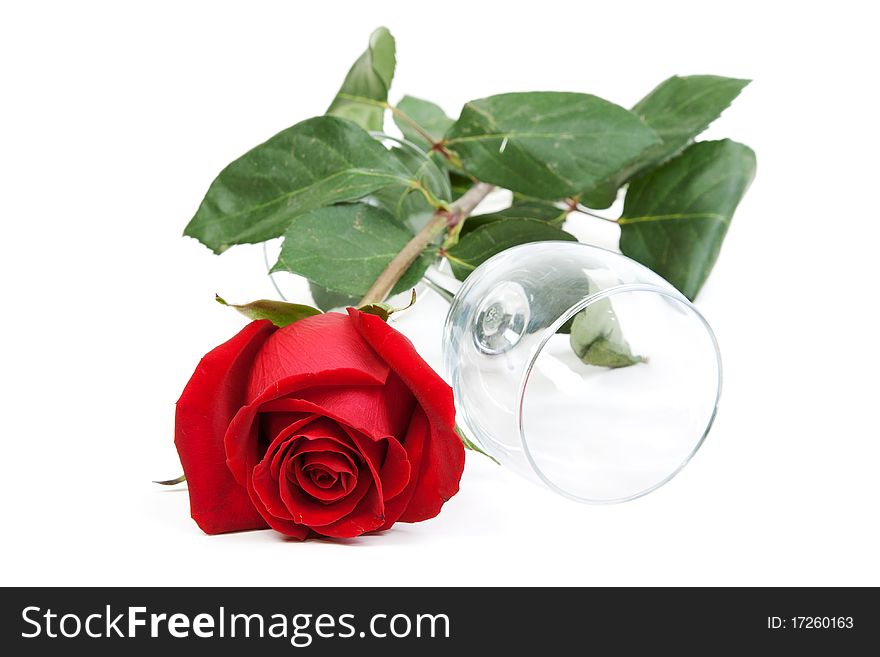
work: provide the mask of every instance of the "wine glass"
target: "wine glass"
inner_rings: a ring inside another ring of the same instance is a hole
[[[612,503],[634,499],[658,488],[677,474],[700,447],[714,420],[721,388],[721,361],[716,339],[706,320],[682,294],[654,272],[621,254],[575,242],[537,242],[510,248],[477,267],[455,293],[445,322],[443,352],[445,371],[455,393],[458,423],[467,438],[503,464],[573,500],[589,503]],[[436,289],[452,291],[458,282],[433,269],[426,280]]]

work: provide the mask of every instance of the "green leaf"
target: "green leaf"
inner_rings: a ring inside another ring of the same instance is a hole
[[[215,299],[218,303],[235,309],[245,316],[252,320],[258,320],[267,319],[280,328],[288,325],[307,317],[321,314],[321,311],[310,306],[274,300],[259,300],[242,305],[230,304],[218,295],[215,295]]]
[[[593,303],[575,316],[571,324],[570,343],[574,352],[585,364],[611,368],[624,367],[647,361],[644,357],[633,354],[628,343],[624,337],[617,318],[612,308],[610,299],[604,298]]]
[[[388,94],[395,71],[395,40],[387,28],[380,27],[371,34],[368,47],[350,69],[336,97],[331,104],[326,113],[351,120],[367,130],[374,131],[382,131]]]
[[[632,182],[627,193],[623,214],[618,222],[621,227],[620,249],[626,255],[640,262],[664,277],[691,300],[695,298],[713,267],[734,212],[754,177],[756,166],[755,154],[746,146],[729,140],[698,142],[686,149],[682,154]]]
[[[327,289],[355,297],[362,296],[397,253],[406,245],[413,235],[384,209],[364,204],[346,204],[322,208],[296,218],[287,230],[278,261],[271,271],[288,271],[299,274]],[[408,270],[394,288],[392,294],[411,288],[419,281],[433,258],[425,252]]]
[[[342,308],[352,306],[356,306],[359,300],[359,296],[348,295],[333,291],[316,284],[312,281],[309,281],[310,292],[314,303],[319,308],[325,312],[337,308]]]
[[[195,215],[186,228],[184,234],[195,238],[219,254],[234,244],[261,242],[281,235],[294,217],[326,205],[360,198],[386,185],[413,182],[405,168],[393,154],[361,128],[347,120],[324,116],[306,120],[283,131],[228,165],[213,182]]]
[[[632,112],[639,117],[659,135],[662,141],[643,152],[638,159],[586,191],[582,196],[582,202],[589,207],[602,209],[611,205],[616,198],[618,189],[630,179],[674,155],[687,145],[726,109],[750,81],[739,79],[707,75],[696,75],[684,77],[673,76],[662,83],[633,107]]]
[[[378,205],[386,210],[415,232],[421,229],[437,209],[410,182],[386,186],[372,194]],[[439,167],[429,156],[411,147],[394,147],[389,150],[407,171],[409,178],[416,181],[436,199],[442,202],[451,202],[452,193],[447,172]]]
[[[686,146],[728,107],[750,80],[707,75],[697,75],[684,77],[674,76],[662,83],[633,107],[632,111],[653,129],[663,141],[645,152],[640,160],[647,164],[659,162],[669,158]]]
[[[469,439],[461,428],[456,424],[454,428],[457,435],[466,449],[479,453],[495,462],[496,464],[500,465],[500,462],[483,450]]]
[[[454,121],[446,115],[442,109],[434,103],[410,96],[404,96],[397,105],[397,109],[405,116],[394,113],[393,118],[395,123],[406,139],[421,147],[426,151],[430,151],[433,143],[440,142]],[[432,141],[428,141],[412,123],[413,122],[431,137]],[[409,118],[412,122],[406,120],[403,116]]]
[[[449,249],[446,253],[454,275],[460,280],[464,280],[475,268],[494,255],[514,246],[531,242],[556,240],[577,241],[574,236],[544,221],[527,218],[520,218],[488,223],[461,237],[457,244]]]
[[[465,221],[460,234],[464,235],[486,224],[498,221],[522,219],[534,219],[554,225],[561,225],[567,216],[568,211],[546,201],[525,201],[516,203],[505,209],[497,212],[481,215],[472,216]]]
[[[481,180],[542,199],[553,200],[580,193],[632,161],[647,148],[660,142],[655,133],[627,110],[597,97],[585,94],[554,92],[529,92],[504,94],[469,102],[464,107],[460,117],[446,135],[445,145],[460,158],[465,171]]]

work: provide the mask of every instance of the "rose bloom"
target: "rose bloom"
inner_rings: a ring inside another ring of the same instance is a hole
[[[329,313],[306,318],[280,329],[267,320],[255,321],[202,359],[177,404],[175,442],[189,487],[192,517],[205,532],[212,534],[269,527],[299,540],[316,535],[344,538],[389,528],[397,521],[416,522],[437,516],[444,502],[457,492],[464,462],[464,447],[455,433],[452,390],[418,355],[410,342],[378,317],[349,308],[348,314]]]

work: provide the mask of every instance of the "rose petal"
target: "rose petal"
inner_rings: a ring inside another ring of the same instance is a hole
[[[288,455],[290,444],[298,440],[298,436],[292,436],[281,441],[272,452],[268,452],[260,462],[254,467],[251,479],[251,487],[257,498],[255,505],[268,522],[272,518],[283,520],[294,521],[294,517],[287,508],[280,494],[279,475],[285,464],[285,459]]]
[[[291,457],[297,457],[305,454],[331,452],[338,454],[347,458],[355,472],[361,459],[356,447],[347,436],[345,441],[330,437],[317,438],[309,436],[303,436],[303,440],[299,441]]]
[[[405,522],[417,522],[432,518],[438,515],[444,503],[458,492],[464,461],[463,445],[455,432],[447,427],[439,426],[431,426],[429,436],[423,445],[421,461],[411,499],[399,520]]]
[[[265,442],[267,446],[277,438],[282,435],[286,436],[290,435],[293,429],[291,427],[306,418],[315,419],[319,416],[313,414],[295,413],[273,413],[269,414],[261,414],[259,418],[260,423],[259,428],[260,439]]]
[[[319,416],[306,414],[284,414],[289,417],[299,416],[297,419],[276,432],[270,442],[267,436],[260,435],[261,442],[265,439],[268,443],[267,448],[262,460],[270,459],[270,471],[273,477],[277,477],[280,469],[280,465],[285,450],[292,440],[298,436],[308,425],[316,420]]]
[[[388,366],[366,344],[347,316],[340,313],[326,313],[306,318],[277,330],[262,348],[254,363],[247,390],[249,401],[254,399],[276,383],[292,376],[330,372],[342,369],[359,371],[376,381],[384,383],[388,373]]]
[[[340,425],[358,446],[374,482],[368,492],[353,510],[332,523],[321,525],[311,525],[315,532],[329,537],[344,538],[354,537],[380,528],[385,522],[383,490],[380,469],[389,448],[387,440],[376,441],[356,430]],[[366,478],[366,473],[362,471],[359,476],[359,483]],[[392,461],[399,469],[399,459],[395,457]]]
[[[352,511],[373,485],[370,470],[364,465],[359,473],[356,463],[364,460],[351,438],[334,422],[321,416],[302,426],[300,431],[286,438],[281,434],[270,446],[261,462],[254,468],[251,487],[262,506],[257,506],[267,514],[266,519],[275,528],[293,534],[293,525],[310,527],[334,522]],[[335,501],[327,498],[327,494],[316,496],[302,490],[296,475],[297,461],[320,454],[326,460],[331,454],[342,460],[338,462],[339,467],[350,471],[347,475],[354,483],[347,495],[344,490]],[[357,478],[350,475],[357,471]],[[293,476],[288,476],[292,468]]]
[[[292,457],[291,449],[301,437],[297,431],[311,422],[314,416],[307,416],[291,426],[289,431],[280,433],[270,445],[260,462],[254,467],[247,487],[249,492],[252,491],[254,504],[263,517],[268,521],[272,518],[282,520],[293,521],[293,517],[280,497],[279,482],[286,458]]]
[[[192,517],[203,531],[210,534],[265,528],[266,522],[254,507],[245,487],[235,479],[226,464],[224,437],[230,422],[245,401],[247,373],[256,354],[276,329],[270,322],[264,320],[250,323],[232,339],[214,349],[201,360],[177,403],[175,426],[175,444],[179,454],[188,485]]]
[[[346,458],[339,454],[334,454],[326,452],[308,454],[289,463],[293,464],[294,473],[298,483],[305,493],[326,504],[337,500],[349,493],[357,481],[357,469],[347,467]],[[316,476],[316,472],[322,473],[328,479],[322,483],[320,474]]]
[[[420,408],[413,415],[409,429],[402,443],[407,453],[407,459],[410,465],[410,472],[407,484],[396,496],[385,496],[385,509],[386,521],[380,529],[383,530],[387,529],[400,519],[409,504],[419,480],[423,448],[430,435],[430,427],[424,413]]]
[[[345,446],[341,441],[350,442],[346,434],[322,418],[314,419],[315,415],[307,415],[277,436],[269,446],[261,461],[254,467],[248,489],[253,491],[256,497],[254,503],[258,510],[268,522],[270,517],[281,520],[294,521],[295,517],[288,509],[280,493],[282,471],[286,460],[296,458],[299,442],[309,442],[299,432],[304,429],[314,431],[324,435],[334,433],[335,437],[324,438],[322,444],[318,444],[316,448],[321,450],[340,449]]]
[[[339,369],[318,374],[304,374],[290,377],[276,383],[248,404],[239,409],[229,424],[224,440],[228,467],[238,482],[243,486],[247,486],[247,474],[261,458],[260,445],[258,437],[258,427],[255,422],[257,416],[262,410],[274,410],[270,403],[265,409],[262,407],[272,401],[311,387],[331,385],[356,386],[380,383],[363,371],[347,369]],[[300,409],[279,408],[276,410],[296,412]]]
[[[411,465],[406,450],[396,437],[389,436],[386,440],[388,446],[385,457],[380,470],[384,499],[393,498],[403,491],[410,481],[411,475]]]
[[[338,476],[344,474],[353,475],[357,473],[357,469],[349,456],[339,452],[334,452],[326,451],[298,452],[298,456],[302,455],[302,464],[303,470],[313,467],[320,467],[329,472]]]
[[[401,521],[414,522],[436,516],[445,501],[457,493],[464,466],[464,447],[454,430],[455,412],[451,389],[420,357],[408,339],[390,327],[379,318],[350,308],[348,312],[361,334],[374,350],[409,387],[424,413],[431,430],[423,447],[423,454],[417,472],[412,473],[416,483],[409,506],[400,517]]]
[[[283,481],[279,487],[281,497],[290,513],[296,522],[317,530],[322,526],[330,524],[337,521],[351,513],[374,486],[368,469],[365,465],[360,468],[354,489],[347,495],[332,503],[324,503],[315,499],[296,485]]]
[[[424,410],[430,422],[454,427],[455,411],[452,391],[448,384],[424,361],[407,338],[376,316],[350,308],[348,312],[359,332],[367,343],[392,370],[403,380]]]
[[[326,439],[303,439],[291,455],[289,463],[293,465],[295,479],[305,493],[326,504],[337,500],[351,492],[357,482],[358,468],[351,456],[345,451],[339,451],[339,443]],[[334,478],[339,484],[322,488],[313,482],[309,474],[304,471],[308,468],[320,468],[333,474]]]
[[[372,439],[370,432],[359,423],[356,418],[346,418],[337,414],[331,409],[317,404],[309,400],[298,398],[299,395],[305,395],[302,391],[289,396],[272,400],[262,406],[263,412],[291,412],[315,414],[329,418],[343,427],[348,427],[357,431]],[[382,434],[377,438],[384,439],[388,434]]]
[[[357,428],[375,439],[391,435],[400,438],[405,434],[411,416],[416,404],[415,398],[406,385],[396,374],[390,373],[384,386],[317,387],[298,393],[295,397],[314,403],[339,420]]]
[[[406,451],[397,439],[392,436],[386,437],[380,440],[374,440],[357,431],[343,426],[362,454],[366,456],[370,462],[372,470],[381,483],[380,490],[385,501],[399,494],[406,486],[410,478],[410,464]]]
[[[355,445],[358,452],[362,457],[367,465],[377,488],[380,494],[380,498],[384,498],[381,476],[380,475],[381,467],[388,449],[386,441],[376,441],[357,430],[340,423],[340,428],[345,432]]]
[[[376,487],[370,487],[367,493],[352,512],[335,522],[327,525],[312,527],[315,533],[334,538],[352,538],[380,528],[384,522],[384,505]]]
[[[405,449],[394,437],[387,436],[375,441],[358,428],[347,426],[342,418],[336,417],[326,409],[306,400],[285,397],[268,403],[262,408],[280,412],[293,412],[317,414],[323,414],[337,421],[345,432],[356,445],[357,450],[366,458],[380,494],[380,500],[384,500],[386,493],[389,497],[398,495],[409,483],[411,474],[411,464]],[[390,494],[384,491],[385,486],[389,486]],[[311,432],[314,425],[310,425],[309,430]]]
[[[310,528],[287,519],[283,519],[273,515],[267,514],[264,517],[271,528],[280,533],[300,540],[305,540],[311,533]]]
[[[276,481],[280,479],[283,470],[287,461],[292,455],[290,452],[295,442],[298,442],[301,436],[297,435],[291,435],[286,438],[281,438],[278,448],[273,451],[267,451],[263,458],[254,469],[254,472],[264,464],[268,462],[269,474],[272,480]]]
[[[356,430],[340,425],[360,450],[363,462],[358,475],[357,485],[352,493],[330,504],[324,504],[308,495],[298,487],[281,483],[280,490],[281,497],[296,522],[306,525],[322,535],[334,537],[351,537],[376,529],[384,523],[384,508],[379,470],[387,450],[385,441],[374,441]]]

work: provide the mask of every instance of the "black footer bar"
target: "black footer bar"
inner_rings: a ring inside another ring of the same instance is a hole
[[[638,649],[661,650],[663,654],[715,654],[718,649],[779,648],[811,653],[833,650],[840,654],[878,644],[878,604],[875,589],[799,588],[794,589],[642,588],[545,589],[539,588],[5,588],[2,605],[2,646],[17,648],[13,655],[34,648],[42,655],[84,649],[90,655],[117,655],[128,647],[147,647],[162,655],[192,655],[194,649],[208,649],[213,657],[255,648],[262,655],[290,654],[335,655],[344,650],[364,650],[383,655],[450,655],[450,650],[490,648],[493,655],[507,650],[518,655],[564,648],[582,654],[625,654]]]

